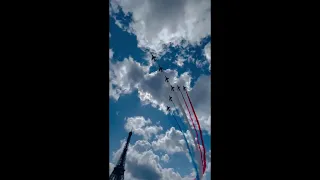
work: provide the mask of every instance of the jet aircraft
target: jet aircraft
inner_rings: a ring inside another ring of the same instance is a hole
[[[155,61],[157,61],[155,59],[156,57],[151,54],[152,56],[152,60]]]
[[[184,86],[183,87],[183,88],[186,92],[186,87]]]
[[[166,82],[170,82],[168,80],[169,78],[165,76],[166,79],[165,80]]]

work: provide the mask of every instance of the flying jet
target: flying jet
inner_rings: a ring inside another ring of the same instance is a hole
[[[183,88],[186,92],[186,87],[184,86],[183,87]]]
[[[177,85],[178,90],[180,91],[180,87]]]
[[[163,72],[163,68],[159,66],[159,71],[162,72]]]
[[[166,79],[165,80],[166,82],[170,82],[168,80],[169,78],[165,76]]]
[[[170,111],[170,107],[168,105],[167,107],[167,111]]]
[[[157,61],[155,59],[156,57],[151,54],[152,56],[152,60]]]
[[[172,85],[171,87],[171,91],[174,91],[174,87]]]
[[[169,101],[172,101],[172,97],[170,95],[169,97]]]

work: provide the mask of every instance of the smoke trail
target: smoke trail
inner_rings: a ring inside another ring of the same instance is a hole
[[[186,93],[190,104],[192,108],[193,112],[197,122],[200,133],[201,141],[202,141],[202,145],[204,149],[203,154],[204,152],[204,168],[203,172],[205,172],[206,168],[206,152],[204,143],[203,139],[202,132],[199,121],[197,117],[196,113],[193,106],[187,91],[185,90]]]
[[[176,90],[175,93],[174,93],[178,102],[178,103],[180,110],[182,113],[184,117],[184,123],[188,125],[188,128],[190,132],[193,139],[195,139],[194,136],[192,129],[190,126],[189,122],[187,121],[187,117],[180,101],[177,95],[177,94]],[[195,157],[198,159],[199,166],[201,174],[200,172],[200,178],[202,178],[204,172],[202,171],[201,172],[201,168],[203,170],[203,164],[199,156],[199,154],[201,154],[196,147],[196,152],[197,152]],[[175,104],[173,102],[172,100],[172,102],[174,105],[175,107]],[[176,110],[176,107],[175,108]]]
[[[175,94],[178,101],[181,106],[181,111],[183,112],[185,119],[184,118],[185,122],[187,118],[186,117],[185,112],[184,112],[180,101],[177,95],[178,94]],[[200,166],[201,169],[203,169],[203,165],[202,161],[201,161],[199,156],[198,153],[196,153],[197,155],[198,162]],[[191,133],[193,132],[191,126],[190,128],[190,124],[187,122],[186,122],[189,128],[189,130],[193,139],[195,139],[193,134]],[[160,68],[160,66],[157,62],[153,62],[157,65],[158,65],[158,68]],[[200,179],[202,178],[204,171],[201,173],[201,175]],[[200,151],[201,157],[202,155]],[[193,149],[192,145],[191,148]],[[170,84],[169,81],[168,84]],[[176,110],[176,107],[175,108]],[[197,148],[196,149],[197,151]]]
[[[183,98],[185,104],[189,113],[190,118],[192,122],[194,129],[194,130],[196,133],[197,138],[198,148],[200,152],[201,158],[202,163],[204,163],[202,155],[202,151],[200,147],[199,139],[197,131],[193,121],[193,119],[190,112],[189,108],[183,95],[181,91],[182,90],[179,90],[181,94],[181,95]]]
[[[190,148],[187,140],[177,120],[174,116],[173,116],[178,126],[178,127],[182,134],[186,143],[187,147],[189,151],[189,154],[191,158],[193,165],[196,171],[196,176],[197,180],[200,180],[199,175],[198,169],[193,157],[193,153]]]

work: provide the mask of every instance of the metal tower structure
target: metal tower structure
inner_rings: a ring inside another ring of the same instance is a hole
[[[119,160],[117,164],[114,169],[109,178],[109,180],[124,180],[124,173],[125,169],[124,168],[126,158],[127,148],[128,150],[128,145],[130,141],[132,135],[132,131],[128,133],[130,134],[129,135],[127,139],[126,144]]]

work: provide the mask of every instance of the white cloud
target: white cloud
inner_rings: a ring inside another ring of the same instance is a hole
[[[165,134],[162,134],[158,135],[156,140],[151,143],[154,150],[157,151],[163,151],[169,154],[180,153],[184,153],[188,159],[191,165],[192,160],[189,154],[190,153],[187,147],[181,131],[177,130],[173,127],[172,127],[168,130],[167,130]],[[184,133],[188,142],[189,146],[189,147],[193,148],[193,152],[195,152],[196,148],[194,141],[192,139],[191,134],[189,130],[188,129],[186,133]],[[196,154],[195,161],[198,166],[199,170],[202,168],[198,165],[201,161],[200,154]]]
[[[109,96],[116,100],[122,95],[129,94],[135,90],[138,90],[138,96],[143,106],[149,104],[167,114],[166,106],[170,106],[173,111],[174,108],[169,100],[169,95],[173,97],[173,101],[176,101],[168,84],[164,82],[166,76],[169,78],[170,84],[176,87],[178,85],[181,87],[186,86],[192,102],[199,119],[202,130],[206,130],[209,134],[211,130],[211,100],[211,76],[207,76],[203,75],[199,77],[195,83],[194,87],[190,88],[191,80],[190,72],[185,72],[178,76],[178,72],[176,70],[166,69],[162,74],[157,71],[148,73],[150,66],[143,66],[129,57],[129,59],[125,58],[123,61],[115,63],[110,63],[109,78],[110,76],[109,84]],[[188,101],[186,96],[185,99]]]
[[[113,58],[114,53],[112,49],[109,49],[109,60]]]
[[[120,28],[122,29],[123,27],[123,25],[122,25],[120,20],[115,20],[115,24]]]
[[[149,71],[148,70],[141,66],[140,63],[135,62],[130,56],[128,60],[126,57],[123,61],[119,62],[113,63],[109,61],[109,96],[116,100],[120,97],[121,94],[128,94],[132,92],[135,86],[137,86],[141,80],[143,80],[145,72]]]
[[[188,153],[189,153],[184,139],[181,131],[177,130],[173,127],[170,128],[170,129],[165,132],[165,134],[161,134],[157,136],[156,135],[156,140],[155,140],[151,143],[154,150],[158,151],[160,150],[165,152],[169,154],[172,154],[182,152],[186,154],[190,161],[191,163],[191,160]],[[196,147],[194,142],[191,137],[191,134],[189,130],[188,129],[186,133],[184,133],[190,147],[191,145],[194,150]]]
[[[114,164],[109,162],[109,176],[111,174],[115,166]]]
[[[135,134],[143,136],[147,141],[149,139],[153,136],[151,135],[155,135],[163,129],[161,126],[148,126],[152,124],[151,120],[149,119],[146,120],[143,116],[135,116],[137,117],[132,117],[126,118],[125,129],[128,132],[132,130]]]
[[[169,159],[170,159],[168,155],[169,154],[166,154],[162,156],[161,159],[163,161],[167,163],[168,161],[169,163]]]
[[[125,179],[140,180],[150,179],[157,180],[189,180],[194,179],[195,176],[191,174],[184,177],[182,177],[179,173],[174,171],[174,169],[170,168],[163,168],[160,164],[160,157],[152,151],[150,143],[144,140],[136,141],[134,145],[129,145],[126,160],[125,168],[126,170],[124,175]],[[124,144],[125,146],[125,142],[123,139],[121,147],[113,155],[113,161],[117,161],[120,157],[123,150]],[[110,167],[110,162],[109,165]]]
[[[166,108],[166,106],[170,106],[173,111],[175,109],[174,108],[172,104],[169,100],[169,95],[172,96],[175,102],[175,98],[174,98],[171,90],[168,84],[164,82],[166,76],[169,78],[170,84],[174,86],[178,85],[181,87],[183,86],[190,87],[191,79],[191,75],[190,77],[189,72],[182,73],[179,78],[178,76],[178,72],[175,70],[166,69],[163,73],[158,73],[158,72],[147,75],[145,81],[140,85],[139,90],[138,89],[140,95],[139,96],[140,99],[143,104],[150,104],[157,108],[165,113],[167,113]],[[146,94],[148,94],[148,96],[142,96]]]
[[[160,135],[156,141],[154,141],[151,143],[154,150],[161,150],[166,152],[169,154],[173,154],[179,152],[185,152],[186,147],[183,138],[182,132],[178,130],[177,130],[173,127],[171,127],[164,135]]]
[[[109,31],[109,38],[111,38],[111,33]]]
[[[182,40],[186,40],[188,43],[197,44],[201,41],[201,39],[210,35],[211,27],[211,0],[177,0],[173,1],[169,0],[158,1],[150,0],[139,0],[135,1],[123,0],[111,0],[111,14],[119,12],[119,8],[120,6],[125,14],[132,13],[132,21],[129,26],[130,30],[129,31],[137,35],[138,47],[150,49],[157,53],[163,51],[165,45],[171,44],[175,46],[180,44]]]
[[[211,130],[211,107],[211,84],[210,86],[211,80],[210,76],[206,76],[202,75],[195,83],[195,85],[192,90],[188,92],[198,117],[202,130],[206,130],[209,134]],[[165,83],[161,83],[161,81],[164,81],[163,76],[158,73],[143,81],[140,86],[139,91],[139,97],[143,104],[150,104],[158,108],[166,113],[166,106],[172,106],[172,103],[168,99],[168,95],[173,96],[173,100],[176,101],[169,88]],[[190,90],[191,77],[188,72],[184,73],[179,77],[177,76],[177,72],[175,71],[168,70],[166,76],[170,78],[171,84],[174,86],[179,85],[180,87],[185,86]],[[186,101],[188,101],[185,93],[183,93],[185,97]],[[191,112],[191,106],[189,105],[190,110]],[[146,94],[148,96],[141,96]],[[194,115],[193,118],[195,120]]]
[[[175,64],[176,64],[181,67],[183,67],[184,63],[184,61],[185,61],[187,60],[179,56],[178,57],[174,63]]]
[[[211,42],[209,42],[204,48],[203,52],[209,64],[209,70],[211,70]]]
[[[142,0],[133,1],[125,0],[111,0],[110,13],[115,13],[119,12],[119,5],[127,15],[130,11],[133,16],[133,20],[128,27],[122,24],[121,20],[114,17],[117,25],[124,30],[137,35],[138,45],[142,49],[147,48],[159,55],[163,55],[165,47],[162,45],[180,45],[185,48],[189,43],[198,44],[202,38],[210,35],[210,20],[211,2],[208,0],[180,0],[172,1],[166,0],[162,1]],[[149,72],[151,62],[150,58],[146,57],[150,64],[144,67],[129,57],[120,62],[114,63],[109,62],[110,66],[109,74],[110,78],[109,84],[110,98],[117,100],[123,95],[138,91],[138,96],[143,106],[148,104],[166,113],[166,106],[172,106],[168,99],[169,95],[173,96],[169,88],[164,81],[164,74],[170,78],[170,83],[174,85],[185,86],[190,90],[189,94],[199,118],[202,129],[210,133],[210,120],[211,116],[210,107],[210,76],[202,76],[198,79],[193,87],[190,86],[191,82],[191,76],[190,72],[186,72],[178,76],[178,71],[169,69],[164,71],[164,73],[154,72]],[[146,179],[177,180],[193,180],[195,176],[194,172],[187,176],[183,177],[172,168],[163,168],[159,163],[162,159],[165,163],[169,158],[168,154],[179,153],[185,153],[188,157],[187,149],[181,132],[173,128],[169,129],[165,134],[157,134],[162,130],[162,126],[153,126],[150,120],[143,117],[135,117],[127,118],[125,128],[128,132],[133,128],[135,134],[142,135],[145,139],[136,141],[134,145],[129,145],[126,163],[125,179],[140,180]],[[183,67],[185,61],[191,62],[195,62],[195,58],[186,55],[186,50],[183,50],[180,57],[175,62],[178,66]],[[113,154],[114,163],[118,160],[122,152],[125,141],[122,141],[121,148]],[[163,151],[167,153],[160,158],[154,151]],[[206,176],[211,172],[207,169],[211,166],[211,150],[210,152],[210,162],[208,161]],[[208,43],[203,50],[207,59],[206,63],[211,62],[206,55]],[[147,141],[155,134],[156,139],[151,143]],[[188,140],[192,138],[188,130],[186,134]],[[109,163],[109,170],[114,165]],[[181,44],[182,39],[187,40]],[[114,54],[111,49],[112,53],[112,59]],[[195,146],[191,140],[192,146]]]

